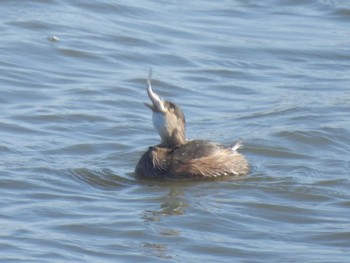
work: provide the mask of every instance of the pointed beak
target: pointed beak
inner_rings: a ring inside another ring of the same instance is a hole
[[[166,107],[165,109],[164,101],[160,98],[158,94],[154,93],[151,86],[151,71],[150,73],[147,82],[148,86],[147,87],[147,92],[152,104],[145,103],[146,106],[150,108],[153,112],[159,112],[163,113],[166,112]]]

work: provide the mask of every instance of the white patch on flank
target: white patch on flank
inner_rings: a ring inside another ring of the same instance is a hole
[[[231,148],[232,151],[235,152],[239,149],[242,148],[242,142],[241,141],[237,141]]]

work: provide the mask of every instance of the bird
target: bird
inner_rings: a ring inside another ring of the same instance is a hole
[[[213,178],[225,176],[246,176],[249,170],[249,165],[247,159],[237,151],[242,145],[240,140],[229,146],[224,146],[218,143],[207,140],[188,140],[185,133],[186,129],[186,123],[185,116],[181,108],[175,103],[163,99],[156,93],[152,90],[151,79],[152,71],[150,71],[147,81],[147,93],[151,103],[144,103],[152,112],[152,118],[154,127],[157,131],[161,140],[159,144],[149,147],[147,151],[142,155],[137,164],[135,170],[135,175],[141,178],[166,179],[205,178]]]

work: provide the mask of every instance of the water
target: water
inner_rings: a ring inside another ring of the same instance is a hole
[[[350,256],[349,181],[350,161],[350,89],[350,6],[347,1],[336,0],[230,1],[131,1],[33,0],[29,1],[1,0],[0,77],[0,192],[0,262],[298,262],[347,262]],[[151,124],[151,112],[142,104],[148,100],[145,89],[149,67],[153,69],[153,87],[160,95],[181,105],[187,117],[189,139],[209,139],[228,145],[241,138],[246,146],[243,150],[251,165],[251,174],[240,180],[162,182],[137,180],[132,173],[138,159],[148,146],[158,144],[159,138]]]

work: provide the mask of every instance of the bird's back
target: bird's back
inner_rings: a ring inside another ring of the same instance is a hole
[[[217,144],[210,141],[200,140],[193,140],[185,144],[173,148],[151,147],[141,158],[135,170],[136,174],[143,177],[151,177],[190,178],[194,178],[203,177],[201,178],[217,177],[227,175],[245,175],[248,171],[248,164],[245,158],[240,154],[234,150]]]

